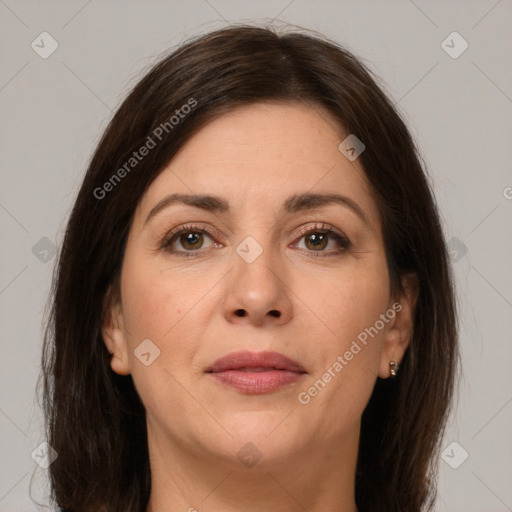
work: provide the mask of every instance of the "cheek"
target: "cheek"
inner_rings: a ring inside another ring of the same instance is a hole
[[[358,421],[371,395],[376,380],[383,340],[388,324],[381,321],[381,315],[386,313],[389,301],[389,281],[385,260],[378,258],[369,258],[364,261],[360,260],[334,274],[327,289],[325,286],[318,288],[312,299],[314,305],[311,309],[318,312],[323,324],[329,328],[310,352],[310,360],[316,361],[313,372],[306,385],[301,387],[302,395],[298,402],[309,408],[311,415],[314,411],[321,416],[331,420],[325,427],[327,436],[350,423]]]
[[[183,293],[188,285],[175,274],[171,277],[158,270],[152,265],[134,265],[134,261],[126,260],[123,269],[122,283],[123,289],[123,310],[132,377],[149,417],[160,417],[163,402],[171,410],[179,410],[185,407],[183,390],[180,385],[182,375],[189,367],[197,348],[198,333],[194,333],[195,328],[193,306],[200,298],[200,292]],[[152,345],[143,352],[139,349],[143,340],[151,340]],[[149,365],[144,362],[138,355],[150,352]]]
[[[144,403],[152,399],[153,393],[148,393],[147,389],[152,386],[152,381],[166,377],[162,373],[167,366],[166,360],[170,359],[170,354],[175,354],[178,358],[182,356],[183,352],[178,346],[171,347],[167,340],[172,339],[173,328],[179,317],[182,308],[179,303],[179,294],[160,279],[152,266],[145,264],[141,258],[127,251],[127,256],[124,261],[121,279],[123,314],[124,324],[132,377]],[[174,358],[175,363],[179,362]]]
[[[123,310],[125,314],[125,323],[129,338],[132,343],[136,342],[139,337],[162,341],[180,316],[183,308],[183,302],[180,298],[180,294],[161,280],[145,278],[140,274],[128,278],[124,289],[123,304]]]
[[[345,266],[337,272],[333,272],[326,278],[322,277],[316,284],[314,289],[312,281],[305,282],[300,285],[302,289],[301,294],[306,294],[308,290],[316,289],[313,296],[310,291],[308,296],[312,297],[312,308],[319,316],[331,332],[333,341],[329,344],[333,349],[340,350],[360,333],[374,324],[387,309],[389,298],[389,281],[387,268],[384,258],[373,255],[363,259],[355,260]]]
[[[205,297],[205,291],[212,289],[221,276],[213,272],[188,274],[150,260],[142,253],[131,253],[124,262],[121,286],[123,291],[123,311],[133,377],[140,388],[146,383],[157,386],[171,378],[169,374],[182,377],[189,369],[208,328],[209,314],[205,309],[215,294],[210,292],[210,298]],[[144,371],[154,366],[145,367],[136,356],[138,346],[146,339],[151,340],[160,351],[154,365],[162,370],[163,374],[157,377],[157,373]]]
[[[194,307],[200,300],[208,286],[209,277],[203,275],[199,278],[192,275],[186,275],[178,269],[168,268],[160,262],[155,262],[140,252],[127,257],[123,265],[122,283],[123,297],[123,310],[125,314],[125,323],[129,337],[132,343],[141,337],[157,340],[162,344],[166,345],[185,324],[189,324],[191,319],[194,315]]]

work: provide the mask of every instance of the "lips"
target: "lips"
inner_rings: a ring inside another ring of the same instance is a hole
[[[286,370],[299,373],[305,373],[304,368],[297,362],[283,355],[276,352],[261,352],[257,353],[246,351],[244,352],[236,352],[223,357],[214,362],[212,366],[206,371],[209,373],[217,373],[229,370],[253,371]]]
[[[299,363],[277,352],[261,352],[257,353],[245,351],[243,352],[236,352],[223,357],[214,362],[206,371],[218,382],[233,388],[241,392],[249,394],[259,394],[271,392],[298,381],[307,373]]]

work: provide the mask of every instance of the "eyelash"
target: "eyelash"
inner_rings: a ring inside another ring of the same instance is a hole
[[[307,226],[299,231],[299,241],[306,236],[313,233],[317,234],[327,235],[332,239],[336,241],[340,244],[340,248],[330,252],[318,251],[309,251],[312,257],[332,257],[344,252],[352,246],[351,242],[345,235],[338,231],[328,224],[323,223],[312,226]],[[198,256],[202,250],[178,251],[172,249],[172,245],[177,238],[184,233],[205,234],[212,238],[214,237],[221,238],[214,230],[213,232],[201,225],[193,224],[188,224],[176,229],[167,234],[162,241],[161,248],[164,252],[187,258]]]

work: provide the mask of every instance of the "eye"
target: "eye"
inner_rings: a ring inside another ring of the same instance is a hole
[[[213,242],[213,246],[217,248],[224,246],[214,241],[213,237],[221,238],[220,236],[201,225],[193,224],[189,224],[180,227],[173,230],[165,236],[161,244],[161,249],[168,253],[184,257],[193,257],[205,252],[200,249],[208,249],[212,247],[211,243],[205,246],[205,238]],[[298,232],[301,236],[300,241],[305,240],[305,250],[315,257],[326,257],[338,255],[351,247],[351,242],[347,237],[332,226],[323,223],[303,228]],[[335,246],[331,251],[325,251],[329,244],[329,242],[333,242]],[[299,242],[291,246],[294,247],[301,244]]]
[[[216,236],[202,226],[189,224],[176,229],[167,234],[162,242],[161,247],[165,252],[176,254],[180,256],[189,257],[194,256],[199,252],[199,249],[205,248],[205,238],[212,240],[212,236]],[[214,243],[214,247],[222,247],[222,244]],[[206,246],[207,248],[211,247],[211,244]]]
[[[351,247],[351,242],[345,235],[329,225],[325,224],[319,224],[321,225],[309,226],[300,231],[301,236],[300,240],[306,239],[305,240],[306,251],[319,254],[312,254],[312,256],[326,257],[336,255],[346,250]],[[334,241],[336,247],[331,251],[325,251],[330,241]]]

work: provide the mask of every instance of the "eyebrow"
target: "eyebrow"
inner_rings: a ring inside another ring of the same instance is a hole
[[[282,209],[284,213],[289,214],[317,209],[330,204],[339,204],[353,211],[367,226],[371,228],[370,222],[360,206],[355,201],[348,197],[337,194],[326,194],[304,193],[291,195],[283,204]],[[221,214],[229,212],[230,208],[228,201],[221,197],[212,195],[202,194],[183,194],[175,193],[165,197],[154,206],[149,213],[145,221],[145,224],[153,217],[163,210],[173,205],[182,204],[213,213]]]

